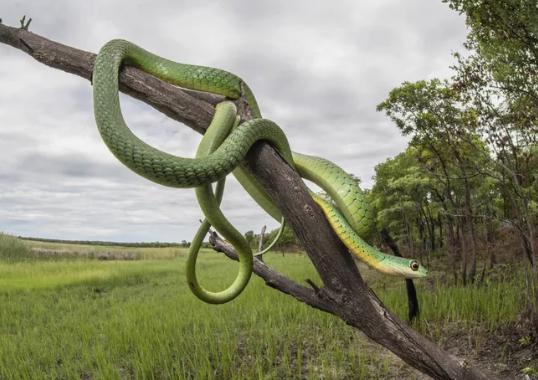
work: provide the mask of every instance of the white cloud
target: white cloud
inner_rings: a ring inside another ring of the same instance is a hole
[[[440,2],[386,0],[373,2],[342,1],[328,2],[269,0],[258,1],[236,0],[224,2],[194,1],[111,1],[76,2],[67,0],[19,2],[0,0],[0,16],[5,24],[16,25],[23,13],[34,18],[29,29],[48,38],[86,50],[97,51],[103,43],[112,38],[125,38],[169,59],[224,68],[242,76],[253,88],[265,115],[283,127],[294,150],[326,157],[362,178],[365,185],[370,186],[375,164],[403,150],[406,142],[387,118],[374,110],[391,89],[404,81],[449,75],[451,52],[460,49],[466,33],[464,20]],[[89,82],[43,66],[21,52],[0,44],[0,158],[0,229],[15,234],[63,238],[142,241],[146,240],[189,241],[197,228],[200,215],[193,191],[160,187],[130,172],[111,155],[102,142],[94,125]],[[178,155],[192,156],[200,136],[139,102],[122,96],[125,119],[140,138],[159,148]],[[240,230],[259,230],[264,223],[276,226],[246,195],[235,182],[229,181],[223,208]]]

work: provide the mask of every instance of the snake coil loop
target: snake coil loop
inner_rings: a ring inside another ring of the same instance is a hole
[[[256,141],[263,140],[273,145],[288,163],[296,169],[303,178],[313,181],[329,195],[334,204],[312,194],[315,201],[322,209],[330,224],[351,253],[375,269],[386,274],[409,278],[425,277],[428,271],[416,261],[383,254],[360,238],[367,238],[373,227],[373,213],[355,179],[335,164],[322,158],[291,152],[285,134],[275,123],[262,118],[255,98],[249,87],[238,77],[231,73],[214,68],[177,63],[157,56],[127,41],[113,40],[103,46],[96,59],[93,72],[93,87],[94,113],[98,129],[105,143],[117,159],[139,175],[162,185],[180,188],[194,187],[201,209],[206,217],[192,241],[187,262],[187,277],[189,286],[194,294],[205,302],[217,304],[228,302],[238,296],[247,285],[252,273],[253,253],[243,236],[222,214],[220,207],[226,177],[231,171],[240,183],[260,206],[275,219],[283,221],[281,212],[256,180],[242,164],[245,156],[250,148]],[[184,88],[222,95],[230,99],[245,98],[251,110],[253,119],[240,124],[235,105],[229,101],[223,101],[216,106],[215,114],[200,144],[195,159],[180,157],[163,152],[143,142],[130,131],[123,118],[120,107],[118,78],[120,69],[123,63],[135,66],[167,82]],[[210,225],[235,247],[239,257],[239,272],[233,283],[225,290],[218,292],[210,292],[198,284],[195,268],[198,252]],[[212,186],[216,181],[217,185],[214,193]]]

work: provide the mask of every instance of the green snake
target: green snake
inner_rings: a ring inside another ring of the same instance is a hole
[[[315,183],[325,191],[331,202],[311,193],[314,200],[321,208],[331,226],[350,252],[371,267],[385,274],[408,278],[419,278],[427,275],[427,270],[415,260],[384,254],[365,242],[373,228],[374,218],[373,213],[355,179],[335,164],[325,159],[292,152],[284,133],[274,122],[262,118],[255,98],[249,87],[237,75],[215,68],[177,63],[157,56],[125,40],[112,40],[102,47],[96,59],[92,75],[94,110],[97,127],[105,143],[118,160],[138,174],[161,185],[179,188],[195,188],[197,199],[206,218],[200,227],[190,247],[186,270],[189,287],[197,297],[209,303],[225,303],[237,297],[247,285],[253,271],[253,253],[245,238],[226,218],[220,209],[225,177],[231,172],[260,206],[276,220],[283,221],[281,212],[245,166],[245,156],[255,142],[262,140],[274,146],[288,164],[297,170],[302,177]],[[231,100],[246,99],[252,114],[252,120],[240,121],[234,102],[226,100],[217,105],[213,119],[202,139],[195,158],[180,157],[163,152],[143,142],[130,131],[123,118],[120,107],[118,77],[122,64],[135,66],[169,83],[183,88],[221,95]],[[239,271],[233,283],[225,290],[218,292],[208,291],[197,282],[195,267],[199,248],[210,226],[214,227],[236,249],[239,259]],[[217,182],[216,190],[211,186]]]

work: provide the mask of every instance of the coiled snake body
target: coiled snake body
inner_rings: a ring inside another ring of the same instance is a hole
[[[262,118],[253,94],[247,85],[238,77],[228,72],[214,68],[177,63],[157,56],[127,41],[114,39],[102,47],[96,59],[92,77],[95,119],[100,133],[107,146],[120,161],[136,173],[159,184],[178,188],[195,187],[198,201],[207,220],[202,223],[191,245],[187,267],[188,284],[196,296],[209,303],[222,303],[230,301],[242,292],[249,280],[252,272],[253,254],[242,234],[231,225],[222,213],[219,206],[224,186],[224,178],[232,172],[258,204],[275,219],[282,220],[282,215],[250,173],[242,166],[245,155],[256,141],[263,140],[273,145],[287,162],[298,171],[303,178],[313,181],[329,195],[334,204],[312,193],[314,200],[322,209],[328,221],[350,252],[370,266],[386,274],[410,278],[424,277],[428,273],[417,261],[384,254],[365,242],[373,226],[373,214],[354,178],[328,160],[292,152],[283,131],[273,122]],[[167,82],[189,89],[219,94],[231,99],[237,99],[242,96],[246,99],[254,119],[240,123],[234,103],[226,100],[217,105],[214,117],[200,144],[195,158],[183,158],[160,151],[138,139],[128,128],[121,114],[118,91],[118,75],[122,64],[133,65]],[[235,248],[239,257],[239,272],[233,283],[226,289],[220,292],[211,292],[203,288],[197,281],[195,268],[197,253],[211,224]],[[217,186],[214,193],[211,184],[216,182]]]

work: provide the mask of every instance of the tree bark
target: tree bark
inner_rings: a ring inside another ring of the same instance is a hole
[[[247,156],[248,166],[281,210],[284,216],[297,235],[320,276],[323,286],[310,289],[290,281],[257,260],[255,266],[256,273],[264,278],[268,284],[312,306],[338,316],[350,325],[360,330],[373,340],[387,348],[412,366],[436,379],[496,379],[493,375],[481,371],[464,360],[459,360],[410,328],[383,306],[381,302],[368,288],[362,279],[353,260],[325,219],[322,212],[313,201],[300,177],[269,144],[261,142],[256,144]],[[179,89],[132,67],[125,67],[120,76],[120,90],[149,104],[170,117],[183,123],[200,133],[204,132],[214,112],[213,105],[222,98],[216,96],[204,95]],[[90,79],[95,55],[54,42],[22,29],[0,25],[0,41],[23,51],[44,64]],[[249,116],[249,110],[243,98],[236,102],[242,115]]]

